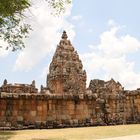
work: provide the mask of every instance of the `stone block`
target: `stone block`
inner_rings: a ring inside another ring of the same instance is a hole
[[[30,111],[30,115],[33,117],[35,117],[37,115],[37,111]]]
[[[17,121],[23,121],[23,116],[17,116]]]
[[[42,106],[37,106],[37,111],[42,111]]]

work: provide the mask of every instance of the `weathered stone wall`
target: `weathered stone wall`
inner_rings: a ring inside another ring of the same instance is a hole
[[[3,128],[13,128],[11,129],[20,128],[30,128],[28,127],[37,128],[52,128],[52,127],[81,126],[89,125],[90,122],[92,118],[93,114],[95,111],[93,109],[95,105],[95,99],[92,95],[90,98],[87,96],[81,96],[64,95],[66,96],[59,95],[61,96],[55,95],[48,95],[36,94],[32,95],[28,94],[20,94],[16,95],[16,94],[1,93],[0,102],[0,127]]]
[[[124,91],[125,96],[122,97],[122,95],[118,96],[109,94],[105,99],[99,98],[94,93],[90,94],[80,95],[57,95],[51,94],[53,95],[41,94],[18,94],[9,93],[11,94],[5,93],[1,93],[0,102],[0,129],[15,129],[38,128],[51,128],[74,127],[86,126],[107,125],[121,124],[132,123],[140,123],[140,91],[131,91],[133,92]]]
[[[8,84],[5,79],[1,88],[0,86],[0,129],[13,129],[36,128],[47,128],[70,127],[90,126],[101,125],[110,125],[132,123],[140,123],[140,89],[133,91],[125,91],[121,84],[117,82],[112,79],[109,81],[98,80],[98,79],[91,80],[89,87],[86,90],[86,72],[83,68],[83,66],[78,54],[75,50],[68,38],[66,33],[64,30],[62,37],[54,55],[51,63],[49,69],[49,73],[47,76],[47,83],[45,87],[41,86],[40,94],[35,86],[35,80],[30,84]]]
[[[119,82],[115,82],[112,78],[111,80],[106,82],[102,80],[97,80],[97,79],[95,80],[91,80],[89,87],[89,91],[90,89],[92,92],[92,94],[94,94],[97,96],[96,103],[99,107],[99,119],[103,121],[104,123],[109,125],[116,124],[135,123],[139,123],[140,121],[140,90],[129,91],[125,91]],[[98,121],[98,118],[97,119]]]

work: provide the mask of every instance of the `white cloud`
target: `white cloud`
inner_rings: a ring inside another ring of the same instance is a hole
[[[50,9],[45,1],[39,1],[35,0],[33,1],[32,2],[32,6],[33,5],[30,10],[30,13],[27,14],[28,18],[28,22],[32,25],[33,31],[32,31],[28,40],[26,40],[26,48],[18,55],[14,68],[16,70],[23,70],[27,71],[30,70],[38,63],[52,51],[58,42],[60,38],[61,34],[58,32],[62,29],[66,30],[68,34],[70,39],[71,39],[75,36],[74,27],[73,25],[66,20],[66,18],[70,15],[71,11],[71,5],[67,6],[66,11],[66,13],[59,17],[56,17],[50,14],[51,13],[51,9]]]
[[[83,17],[80,15],[75,15],[77,16],[73,16],[72,19],[72,20],[77,21],[81,20]]]
[[[0,40],[0,57],[5,57],[9,54],[9,50],[8,50],[5,48],[9,45],[7,43],[2,40]]]
[[[96,47],[96,51],[94,48],[90,53],[86,53],[82,55],[81,56],[83,61],[86,69],[87,69],[88,79],[88,83],[90,78],[101,78],[107,80],[108,80],[113,77],[115,80],[120,81],[125,88],[130,89],[135,89],[139,87],[140,87],[140,73],[136,73],[135,70],[135,62],[131,62],[127,60],[127,56],[138,51],[140,51],[140,41],[136,38],[128,34],[126,35],[118,36],[117,34],[121,27],[116,26],[110,27],[110,31],[107,31],[103,32],[100,37],[100,43],[96,45],[89,45],[91,49]]]
[[[118,56],[120,56],[127,53],[131,53],[137,51],[140,47],[140,42],[135,38],[129,35],[125,35],[120,37],[117,36],[117,32],[119,31],[120,27],[119,28],[117,27],[112,27],[110,31],[105,31],[107,32],[102,33],[101,38],[101,43],[98,45],[99,49],[103,51],[106,55],[111,56],[112,56],[113,53],[113,57]]]

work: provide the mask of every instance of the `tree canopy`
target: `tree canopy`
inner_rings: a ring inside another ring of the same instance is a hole
[[[23,40],[27,35],[30,28],[30,25],[26,24],[27,23],[22,22],[24,17],[23,13],[25,9],[29,8],[30,5],[28,0],[1,0],[0,3],[0,39],[3,40],[8,43],[7,49],[11,48],[13,51],[18,49],[22,49],[24,46]],[[3,47],[2,45],[1,47]]]
[[[29,24],[25,23],[24,18],[25,17],[24,12],[27,9],[31,6],[30,2],[32,1],[28,0],[0,0],[0,40],[4,40],[9,45],[5,48],[7,49],[11,48],[12,50],[13,51],[24,48],[25,47],[23,39],[27,37],[30,30],[31,30],[31,26]],[[65,5],[66,3],[69,4],[71,3],[71,0],[46,0],[50,7],[54,9],[54,13],[52,14],[59,16],[61,12],[65,12]],[[0,47],[3,47],[1,44],[0,45]]]

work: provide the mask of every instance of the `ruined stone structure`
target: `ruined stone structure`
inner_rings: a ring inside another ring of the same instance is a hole
[[[58,94],[63,94],[67,93],[68,94],[72,93],[77,94],[84,94],[86,90],[86,72],[82,69],[83,67],[82,63],[77,53],[74,49],[70,41],[68,40],[67,39],[67,35],[65,31],[64,30],[62,37],[61,41],[60,41],[59,45],[58,45],[49,69],[49,73],[47,77],[47,85],[48,87],[53,93]]]
[[[86,126],[109,125],[123,124],[134,123],[140,123],[140,89],[129,91],[125,90],[119,82],[116,82],[112,79],[106,82],[102,80],[95,79],[90,81],[89,87],[86,89],[86,73],[83,69],[82,63],[77,53],[71,43],[68,39],[66,32],[64,30],[62,37],[54,55],[49,69],[49,73],[47,76],[47,83],[45,87],[41,86],[40,93],[35,86],[35,81],[33,81],[31,85],[23,84],[8,84],[7,80],[4,80],[4,82],[0,89],[0,129],[12,129],[47,128],[52,128],[75,127]]]
[[[0,92],[13,93],[38,93],[38,90],[35,86],[35,80],[34,82],[33,80],[31,85],[25,84],[17,84],[17,83],[13,85],[12,84],[8,84],[7,80],[5,79],[2,86],[0,88]]]

